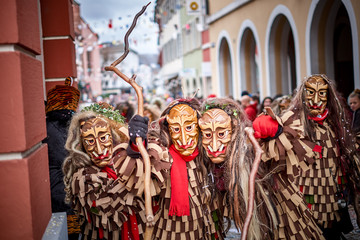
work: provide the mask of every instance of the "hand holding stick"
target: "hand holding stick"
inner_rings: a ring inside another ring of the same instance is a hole
[[[254,209],[255,191],[255,180],[259,165],[260,165],[261,160],[261,156],[263,152],[259,144],[253,135],[254,131],[252,128],[246,126],[245,131],[252,144],[255,151],[255,157],[252,168],[250,173],[249,188],[249,193],[248,204],[247,213],[244,224],[241,234],[241,240],[246,240],[248,231],[252,217]]]

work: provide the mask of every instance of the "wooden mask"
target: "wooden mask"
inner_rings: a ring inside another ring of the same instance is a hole
[[[174,106],[166,117],[166,119],[169,124],[169,130],[172,141],[176,148],[182,155],[187,156],[191,155],[197,147],[199,134],[197,119],[197,115],[196,111],[189,106],[185,104],[181,104]]]
[[[312,117],[315,117],[322,114],[324,111],[327,105],[327,101],[328,85],[322,77],[319,77],[315,76],[317,77],[312,77],[308,79],[305,83],[305,103]]]
[[[211,109],[206,112],[203,115],[199,120],[199,126],[200,126],[203,138],[202,139],[202,144],[206,151],[207,155],[213,163],[220,163],[225,161],[227,153],[228,145],[231,139],[232,128],[231,123],[231,117],[227,113],[220,109]]]
[[[96,117],[88,120],[82,123],[81,124],[81,137],[83,146],[86,152],[89,156],[91,160],[95,165],[99,167],[103,167],[111,163],[112,163],[113,144],[111,131],[109,123],[104,119],[100,117]]]

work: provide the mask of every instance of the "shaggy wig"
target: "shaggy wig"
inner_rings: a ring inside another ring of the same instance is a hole
[[[310,114],[305,102],[305,93],[306,95],[305,83],[313,78],[322,78],[328,85],[327,106],[328,112],[328,116],[327,118],[332,129],[335,133],[341,150],[341,154],[344,155],[345,154],[348,158],[352,158],[355,153],[355,140],[354,135],[351,130],[351,117],[349,109],[347,106],[346,101],[336,90],[336,86],[326,75],[322,74],[315,74],[305,78],[302,83],[299,87],[296,95],[293,100],[292,106],[290,106],[289,110],[293,111],[296,115],[300,116],[301,123],[303,124],[305,136],[309,137],[313,142],[315,135],[315,131],[313,131],[315,125],[314,121],[310,121],[308,118],[309,114]]]
[[[347,106],[346,101],[336,90],[335,84],[324,74],[316,74],[305,78],[299,87],[296,95],[293,100],[293,104],[290,108],[296,115],[300,116],[300,120],[304,127],[304,135],[310,138],[314,143],[315,131],[313,131],[315,124],[314,122],[309,120],[307,116],[309,116],[309,111],[305,103],[305,83],[313,78],[322,78],[328,85],[327,105],[328,113],[327,119],[331,128],[335,133],[335,137],[339,147],[340,155],[346,156],[341,158],[341,163],[350,179],[350,188],[352,189],[351,193],[357,198],[356,193],[360,188],[360,164],[359,160],[360,158],[359,154],[356,150],[356,140],[355,135],[352,131],[351,126],[351,117],[349,108]],[[354,203],[355,211],[360,212],[360,206],[355,200]]]
[[[203,102],[201,109],[203,113],[211,109],[217,108],[223,110],[231,117],[232,129],[231,140],[227,148],[232,151],[226,156],[224,176],[227,192],[227,202],[230,213],[230,217],[233,217],[237,229],[242,229],[247,212],[249,193],[249,178],[252,165],[255,155],[253,148],[248,139],[245,130],[246,127],[251,127],[251,123],[248,119],[242,107],[234,100],[227,98],[212,98]],[[262,239],[272,237],[272,228],[276,228],[277,218],[272,206],[270,197],[271,193],[269,181],[256,181],[255,188],[255,207],[249,231],[249,239]],[[201,148],[205,157],[204,159],[209,172],[212,173],[216,165],[206,156],[205,149]],[[260,164],[258,172],[258,176],[264,176],[265,172]]]
[[[120,143],[128,141],[128,137],[125,133],[120,131],[120,128],[126,125],[116,122],[96,113],[91,111],[86,111],[75,114],[72,119],[69,128],[68,137],[64,148],[68,151],[68,155],[65,160],[63,164],[64,179],[65,189],[66,194],[65,201],[67,203],[72,203],[72,194],[71,189],[72,177],[75,172],[80,168],[93,165],[93,164],[90,158],[86,152],[82,144],[81,137],[81,122],[94,118],[99,116],[109,123],[111,129],[113,141],[113,145],[115,146]]]

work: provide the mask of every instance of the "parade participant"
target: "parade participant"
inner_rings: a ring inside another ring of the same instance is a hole
[[[359,161],[355,149],[355,140],[354,136],[351,132],[350,125],[351,121],[345,109],[345,105],[337,92],[333,83],[323,74],[318,74],[307,77],[300,86],[290,109],[299,119],[304,128],[304,135],[316,144],[315,148],[316,156],[314,163],[309,166],[310,169],[301,171],[300,176],[296,181],[302,191],[310,209],[314,212],[314,216],[318,223],[324,232],[324,236],[328,239],[340,239],[342,233],[348,233],[353,229],[347,208],[347,203],[349,199],[348,192],[355,194],[356,184],[359,184]]]
[[[272,102],[270,106],[275,115],[280,115],[286,111],[290,106],[291,100],[291,96],[287,95],[276,98],[273,102]]]
[[[256,118],[257,114],[257,103],[254,103],[249,95],[245,95],[240,98],[241,104],[249,119],[252,121]]]
[[[269,96],[268,96],[264,98],[261,104],[260,109],[260,113],[265,112],[266,112],[265,107],[270,107],[271,103],[272,105],[273,99]]]
[[[158,120],[160,116],[161,113],[160,110],[157,105],[153,104],[145,104],[144,107],[144,116],[147,116],[149,119],[149,124],[154,121]]]
[[[219,238],[223,237],[220,233],[216,233],[216,228],[212,218],[208,203],[206,202],[210,194],[207,188],[206,179],[207,173],[202,161],[202,157],[198,149],[199,141],[198,114],[199,102],[195,99],[180,99],[172,102],[164,111],[161,116],[159,121],[160,127],[158,135],[161,144],[169,149],[169,153],[172,163],[169,180],[166,183],[166,191],[162,192],[159,197],[159,209],[154,217],[156,222],[153,233],[153,239],[193,239],[191,240]]]
[[[263,164],[268,167],[267,171],[272,183],[272,190],[275,197],[275,204],[279,218],[278,234],[274,239],[324,239],[321,229],[318,226],[312,211],[308,207],[298,186],[294,182],[302,170],[306,171],[313,162],[315,155],[313,151],[315,144],[305,138],[301,124],[296,115],[292,112],[287,112],[280,117],[276,116],[269,108],[269,115],[261,115],[253,121],[254,136],[260,140],[264,153],[262,156]]]
[[[349,196],[344,193],[348,192],[355,193],[359,183],[359,162],[356,154],[354,137],[351,133],[350,128],[350,122],[345,110],[332,82],[324,74],[318,74],[307,77],[300,86],[289,110],[281,117],[283,124],[290,121],[298,123],[299,129],[303,129],[303,135],[312,142],[308,144],[312,149],[315,156],[311,159],[307,159],[307,167],[301,167],[304,164],[298,163],[301,168],[299,173],[295,179],[295,183],[303,194],[308,207],[313,212],[314,216],[326,239],[340,239],[342,233],[348,233],[353,227],[350,220],[346,202],[348,201]],[[272,137],[276,141],[280,140],[276,133],[280,129],[275,122],[271,131],[263,131],[266,124],[259,124],[256,128],[254,122],[254,126],[263,138]],[[357,200],[353,202],[357,206]],[[265,121],[257,121],[260,123]]]
[[[236,101],[229,99],[213,98],[204,101],[201,108],[202,116],[199,120],[199,124],[202,134],[202,149],[205,155],[204,159],[209,172],[209,183],[212,187],[212,193],[213,205],[218,206],[217,217],[221,219],[224,217],[233,219],[237,228],[243,232],[242,228],[244,224],[247,207],[249,192],[249,177],[253,161],[255,157],[253,146],[249,142],[245,129],[252,126],[241,106]],[[248,235],[248,239],[273,239],[276,232],[277,219],[276,210],[272,206],[272,193],[269,181],[257,181],[256,186],[256,193],[255,200],[257,207],[254,207],[254,211]],[[257,174],[264,176],[261,167]]]
[[[123,119],[119,112],[113,110],[110,106],[93,104],[74,116],[71,122],[66,147],[69,154],[65,161],[63,166],[66,197],[66,201],[72,204],[74,209],[81,219],[82,225],[82,233],[85,239],[141,239],[145,229],[145,217],[143,193],[144,189],[144,164],[133,144],[137,136],[146,139],[147,125],[147,119],[137,115],[129,121],[129,134]],[[158,145],[145,141],[150,158],[153,164],[151,169],[153,176],[151,184],[154,195],[158,194],[164,185],[162,181],[166,179],[168,169],[170,165],[167,156]]]
[[[62,167],[64,161],[67,155],[65,148],[65,144],[68,132],[68,128],[70,123],[71,118],[77,109],[80,96],[79,90],[72,86],[73,81],[72,77],[67,77],[65,80],[65,85],[57,85],[48,91],[47,95],[46,110],[46,119],[47,137],[44,141],[48,146],[49,170],[51,194],[51,202],[52,212],[66,212],[68,225],[68,239],[77,239],[80,232],[80,226],[77,218],[70,205],[64,203],[65,196]]]
[[[349,96],[349,103],[350,107],[353,112],[352,125],[351,125],[353,132],[357,134],[360,133],[360,89],[355,89]],[[358,137],[359,139],[360,137],[360,136]]]
[[[353,134],[355,134],[356,142],[356,146],[358,153],[360,150],[360,100],[360,89],[355,89],[349,96],[348,100],[349,102],[350,107],[353,112],[351,128],[352,128]],[[360,195],[359,193],[355,193],[353,197],[353,201],[356,203],[360,201]],[[354,204],[354,209],[357,215],[360,216],[360,205],[358,204]],[[358,217],[357,222],[358,226],[360,226],[360,218]]]
[[[130,101],[123,101],[117,104],[115,109],[119,111],[122,116],[124,116],[126,122],[128,123],[133,116],[135,112],[135,110],[133,104],[130,103]]]

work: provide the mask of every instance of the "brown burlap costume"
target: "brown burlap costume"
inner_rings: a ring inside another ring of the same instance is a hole
[[[232,219],[238,230],[242,231],[246,217],[249,199],[250,172],[255,158],[255,152],[246,132],[246,128],[251,127],[251,122],[247,119],[247,115],[242,108],[236,101],[226,98],[209,98],[203,102],[201,108],[202,116],[198,122],[202,131],[202,150],[204,153],[204,160],[209,173],[209,183],[212,195],[212,204],[213,216],[219,219],[218,226],[222,232],[227,232],[228,229],[223,230],[224,225],[230,228],[231,224],[229,219]],[[277,215],[273,205],[271,186],[269,181],[258,181],[255,182],[255,205],[247,235],[248,239],[260,240],[273,238],[277,231]],[[258,170],[259,180],[264,173],[262,165]],[[224,219],[227,223],[223,224]]]
[[[355,147],[355,136],[351,131],[350,127],[351,119],[349,115],[343,98],[337,93],[335,85],[323,74],[316,74],[305,78],[300,86],[290,109],[294,112],[304,128],[304,135],[315,144],[314,149],[314,163],[310,165],[308,170],[302,169],[296,183],[300,188],[303,193],[308,206],[314,213],[314,217],[317,221],[318,225],[322,228],[324,235],[327,239],[340,239],[342,233],[347,233],[353,229],[347,208],[347,204],[352,196],[353,197],[359,187],[359,159]],[[358,205],[357,201],[353,201],[356,209]],[[314,90],[315,85],[319,87]],[[317,111],[319,114],[312,114]]]
[[[166,181],[166,190],[161,193],[159,204],[160,208],[155,217],[156,224],[154,228],[154,239],[212,239],[212,234],[216,232],[215,225],[212,218],[210,207],[203,202],[203,189],[201,189],[203,178],[202,174],[197,171],[197,169],[195,162],[200,160],[196,159],[188,163],[187,164],[189,183],[188,188],[190,204],[190,216],[169,216],[169,210],[171,194],[171,185],[170,180]]]
[[[275,205],[279,216],[279,225],[278,236],[274,236],[277,239],[323,239],[322,233],[316,223],[312,212],[308,207],[298,186],[294,182],[296,176],[298,176],[301,170],[306,171],[313,162],[314,153],[312,150],[315,144],[304,139],[303,133],[303,128],[299,121],[290,110],[281,117],[276,117],[279,124],[283,129],[282,133],[277,138],[261,143],[264,151],[262,159],[269,167],[269,172],[274,174],[272,176],[274,182],[273,188],[276,199]]]
[[[160,239],[164,240],[173,239],[189,239],[193,240],[202,239],[210,239],[219,235],[216,230],[215,224],[213,220],[208,201],[209,199],[206,193],[207,189],[206,179],[207,175],[205,167],[202,166],[202,156],[201,153],[194,159],[186,163],[186,168],[188,179],[188,183],[187,190],[189,195],[190,215],[176,216],[178,215],[169,216],[170,203],[172,195],[171,188],[171,178],[167,179],[165,184],[166,188],[161,191],[158,204],[159,208],[155,215],[155,220],[156,222],[153,233],[153,239]],[[177,100],[171,103],[163,112],[158,126],[153,126],[153,130],[149,132],[155,136],[157,136],[160,141],[162,146],[170,147],[172,141],[169,133],[168,124],[165,119],[166,116],[173,107],[179,104],[186,104],[190,106],[194,109],[198,109],[199,105],[197,101],[193,99],[194,100]],[[173,157],[169,155],[171,163],[173,161]]]
[[[79,113],[74,117],[70,126],[68,141],[66,146],[70,154],[66,160],[63,168],[65,175],[64,179],[67,195],[67,201],[72,203],[74,209],[80,217],[82,224],[82,232],[85,239],[123,239],[122,235],[139,235],[140,239],[145,230],[145,209],[143,196],[144,186],[144,164],[142,158],[132,158],[128,156],[127,130],[125,125],[119,129],[112,128],[112,135],[114,143],[114,149],[112,157],[113,164],[101,168],[93,164],[83,149],[80,142],[79,123],[84,120],[93,118],[98,116],[96,113],[90,111]],[[164,148],[159,147],[158,143],[149,140],[147,147],[151,163],[151,174],[152,178],[151,187],[151,194],[156,195],[164,188],[170,166],[168,155]],[[129,223],[137,223],[136,226],[129,225]]]

